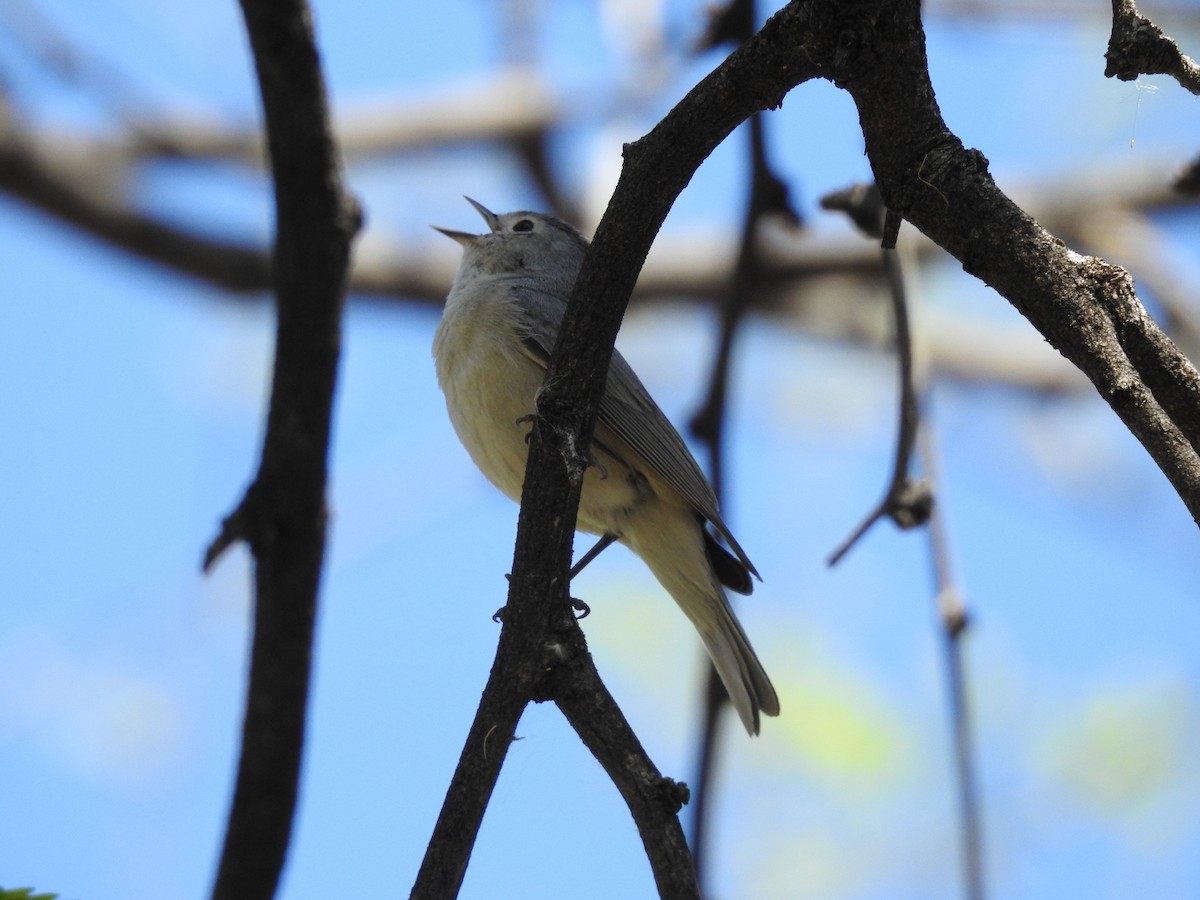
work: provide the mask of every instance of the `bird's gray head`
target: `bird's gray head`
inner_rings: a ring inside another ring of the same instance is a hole
[[[463,246],[464,250],[457,282],[500,276],[513,276],[537,282],[540,287],[563,294],[569,293],[589,243],[577,230],[567,223],[548,215],[527,211],[496,214],[472,199],[466,198],[488,224],[489,233],[475,234],[434,227]]]

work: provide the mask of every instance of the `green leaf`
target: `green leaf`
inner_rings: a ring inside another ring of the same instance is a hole
[[[0,900],[57,900],[58,895],[49,893],[34,893],[32,888],[17,888],[7,889],[0,886]]]

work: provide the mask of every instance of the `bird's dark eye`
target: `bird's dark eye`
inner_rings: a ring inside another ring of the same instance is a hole
[[[515,232],[530,232],[534,230],[534,222],[529,219],[522,219],[515,223],[511,229]]]

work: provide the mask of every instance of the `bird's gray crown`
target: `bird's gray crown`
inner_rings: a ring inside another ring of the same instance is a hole
[[[487,276],[543,277],[557,289],[569,288],[577,273],[589,243],[571,224],[546,214],[525,210],[496,214],[470,198],[466,198],[486,221],[489,231],[483,235],[437,228],[462,245],[464,252],[461,268],[472,277]]]

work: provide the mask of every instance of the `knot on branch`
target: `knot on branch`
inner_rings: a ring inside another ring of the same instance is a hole
[[[885,207],[877,185],[873,182],[861,182],[825,195],[820,198],[821,209],[845,213],[856,227],[867,237],[877,239],[882,238]]]
[[[342,233],[350,237],[357,235],[362,230],[366,219],[364,207],[356,195],[348,193],[342,193],[338,221],[338,226]]]
[[[304,493],[284,486],[278,479],[260,473],[248,488],[235,509],[223,520],[220,531],[206,549],[201,570],[207,573],[227,549],[237,543],[244,542],[248,545],[255,559],[261,561],[271,555],[277,545],[311,523],[322,530],[328,517],[328,512],[322,496],[306,497]]]
[[[677,814],[690,800],[690,789],[686,783],[676,781],[669,777],[663,777],[659,781],[656,792],[664,807],[672,814]]]
[[[957,638],[965,632],[971,625],[971,619],[961,599],[953,588],[939,592],[938,603],[941,613],[943,625],[947,634],[951,638]]]
[[[1174,42],[1154,23],[1137,12],[1135,7],[1130,2],[1121,14],[1115,17],[1108,47],[1105,54],[1106,64],[1105,77],[1115,77],[1123,81],[1134,81],[1142,74],[1158,74],[1171,72],[1178,61],[1179,51]]]
[[[574,485],[579,485],[592,462],[590,454],[581,449],[579,438],[579,419],[572,405],[560,402],[555,391],[550,390],[548,385],[543,385],[535,397],[535,414],[532,418],[541,440],[561,457],[569,480]]]
[[[923,206],[924,194],[931,191],[936,195],[942,209],[950,206],[950,195],[957,192],[957,186],[971,181],[980,170],[986,174],[988,163],[983,154],[973,150],[967,151],[953,134],[946,132],[916,148],[916,152],[904,159],[889,176],[880,178],[878,182],[884,206],[907,220],[909,211],[915,206]]]
[[[922,525],[928,521],[932,513],[934,501],[934,495],[930,482],[925,479],[906,479],[904,483],[889,500],[886,513],[899,528],[906,530]]]
[[[577,623],[571,604],[557,606],[552,614],[545,633],[529,693],[530,698],[536,702],[553,701],[572,688],[574,677],[573,673],[582,653],[586,655],[586,644],[582,632]]]

